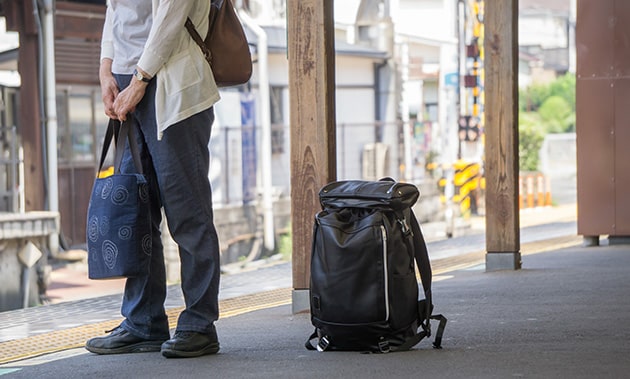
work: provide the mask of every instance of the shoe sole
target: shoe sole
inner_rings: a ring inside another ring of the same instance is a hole
[[[197,357],[205,355],[217,354],[220,348],[219,343],[211,343],[200,350],[192,351],[186,351],[164,348],[161,349],[162,355],[167,358],[182,358]]]
[[[86,345],[85,348],[90,352],[102,355],[113,354],[137,353],[152,352],[157,352],[161,351],[161,346],[164,341],[145,341],[134,344],[123,346],[116,348],[105,348],[91,347]]]

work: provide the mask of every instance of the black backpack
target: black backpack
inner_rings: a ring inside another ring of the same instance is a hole
[[[305,345],[308,350],[344,350],[374,352],[402,351],[410,349],[424,338],[431,335],[430,319],[440,320],[433,346],[440,349],[446,318],[441,315],[432,315],[431,285],[432,275],[427,249],[421,230],[411,208],[419,196],[418,188],[412,184],[395,182],[391,178],[378,181],[364,181],[356,180],[332,182],[322,188],[319,194],[322,211],[315,216],[311,263],[310,300],[311,321],[315,328]],[[414,262],[416,262],[424,291],[424,300],[418,300],[419,291]]]

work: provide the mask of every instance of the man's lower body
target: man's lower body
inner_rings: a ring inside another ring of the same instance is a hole
[[[87,350],[101,354],[159,351],[166,357],[191,357],[215,353],[220,349],[214,323],[218,318],[218,296],[220,272],[220,259],[218,239],[213,220],[211,189],[208,177],[209,158],[208,145],[214,114],[211,108],[169,127],[158,142],[154,108],[155,80],[148,85],[144,98],[138,105],[133,115],[138,125],[135,135],[141,148],[141,157],[144,173],[149,183],[151,197],[153,244],[150,273],[147,277],[127,278],[121,311],[125,319],[110,335],[91,339],[86,344]],[[170,338],[168,319],[164,307],[166,295],[166,277],[160,227],[163,208],[172,238],[178,245],[181,264],[181,285],[186,307],[180,314],[174,336]],[[120,172],[135,172],[131,157],[126,151]],[[119,86],[125,88],[131,79],[131,75],[116,75]]]

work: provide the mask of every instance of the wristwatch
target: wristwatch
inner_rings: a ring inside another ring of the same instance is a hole
[[[146,83],[150,82],[150,78],[145,77],[145,76],[136,69],[134,69],[133,74],[134,77],[139,81],[145,82]]]

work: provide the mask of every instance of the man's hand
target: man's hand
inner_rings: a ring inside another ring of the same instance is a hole
[[[147,83],[134,79],[132,79],[128,87],[118,94],[114,101],[113,108],[118,120],[125,121],[129,113],[133,112],[138,104],[144,96],[147,85]]]

